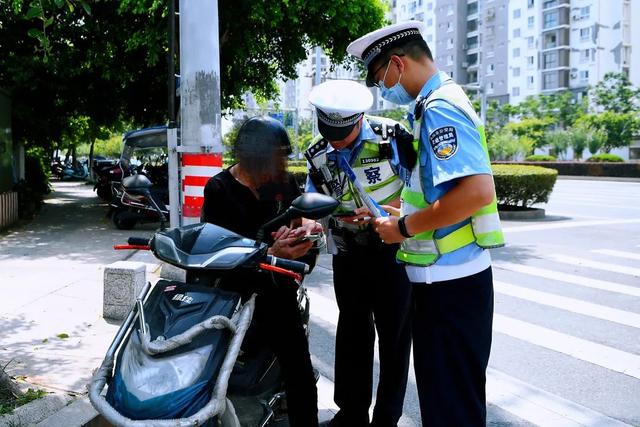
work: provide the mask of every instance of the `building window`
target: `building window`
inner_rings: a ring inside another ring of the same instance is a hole
[[[515,9],[513,12],[513,18],[515,19],[520,18],[521,14],[521,10],[519,9]]]
[[[452,5],[448,5],[447,8],[447,15],[450,16],[454,14],[454,6]]]
[[[590,6],[580,7],[580,18],[583,19],[589,19],[590,15]]]
[[[534,47],[534,38],[533,36],[529,36],[528,38],[527,36],[527,46],[529,49],[533,49]]]
[[[487,75],[493,75],[494,73],[495,68],[495,64],[492,63],[487,66]]]
[[[528,28],[533,28],[534,24],[534,18],[533,16],[529,16],[528,19]]]
[[[581,41],[588,41],[590,36],[590,28],[583,28],[581,29],[580,30],[580,37]]]
[[[421,6],[423,4],[423,0],[418,0],[418,6]]]
[[[558,55],[557,51],[553,51],[551,52],[545,53],[543,56],[543,68],[546,69],[554,68],[558,67]]]
[[[555,73],[549,73],[544,75],[543,78],[543,89],[553,89],[558,87],[558,74],[554,72]]]
[[[591,57],[591,50],[589,49],[584,49],[580,51],[580,62],[588,62]]]
[[[555,33],[550,33],[552,34],[545,34],[544,39],[544,49],[548,49],[557,47],[557,37]]]
[[[543,28],[546,29],[558,26],[558,20],[559,16],[557,11],[556,11],[544,14],[544,21]]]
[[[432,43],[433,39],[433,35],[429,34],[428,36],[427,34],[427,40],[426,38],[427,43]]]
[[[518,87],[513,87],[512,90],[512,96],[519,96],[520,94],[520,88]]]
[[[491,81],[487,87],[487,94],[492,94],[494,91],[494,83],[492,82]]]
[[[527,7],[530,9],[534,7],[534,0],[527,0]]]
[[[453,38],[449,38],[448,40],[447,38],[447,49],[449,49],[453,48],[454,44],[454,40]]]
[[[534,56],[528,56],[527,58],[527,62],[528,68],[533,68],[535,64],[535,60]]]
[[[543,9],[545,9],[559,5],[558,4],[558,0],[545,0],[543,3]]]
[[[589,71],[587,70],[583,70],[579,72],[579,77],[581,81],[588,81],[589,77]]]
[[[533,89],[534,87],[534,77],[532,76],[528,76],[527,79],[527,88],[529,89]]]
[[[513,77],[519,77],[520,75],[520,67],[515,67],[514,69],[513,67],[512,73]]]
[[[513,57],[515,58],[520,57],[520,49],[518,48],[514,48],[513,51]]]
[[[515,38],[519,38],[521,34],[521,32],[520,28],[518,28],[513,30],[513,37]]]
[[[447,65],[449,66],[453,65],[453,55],[448,55],[447,58]]]
[[[434,3],[430,2],[428,3],[427,4],[427,10],[430,11],[433,9],[433,4]]]
[[[431,18],[430,17],[427,21],[427,26],[432,26],[433,24],[433,19]]]
[[[467,22],[467,31],[469,32],[473,32],[478,30],[478,20],[476,19],[474,19]]]
[[[452,22],[448,22],[447,25],[447,32],[452,32],[453,30],[453,26]]]

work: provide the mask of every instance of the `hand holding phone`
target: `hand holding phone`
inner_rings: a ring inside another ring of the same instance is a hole
[[[323,235],[322,233],[318,233],[316,234],[310,234],[299,237],[296,241],[296,243],[298,243],[308,241],[315,242],[322,239]]]

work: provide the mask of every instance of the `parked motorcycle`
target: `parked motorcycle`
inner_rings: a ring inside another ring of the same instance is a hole
[[[89,176],[88,172],[87,161],[81,161],[76,166],[70,165],[66,165],[62,170],[60,178],[62,180],[85,180]]]
[[[256,352],[242,352],[246,348],[245,335],[251,324],[256,295],[244,300],[238,293],[221,290],[221,284],[247,277],[246,272],[254,274],[280,274],[293,278],[299,286],[309,270],[308,264],[267,255],[267,246],[259,238],[278,226],[300,217],[318,219],[332,213],[339,203],[333,199],[320,194],[304,194],[293,201],[288,210],[262,227],[256,240],[249,239],[213,224],[196,224],[157,232],[151,240],[131,238],[121,249],[150,249],[158,259],[187,271],[185,282],[161,280],[154,285],[147,284],[119,330],[89,386],[90,401],[107,421],[117,426],[217,426],[221,427],[266,426],[273,420],[284,397],[282,379],[275,356],[266,349]],[[141,174],[122,180],[127,193],[149,196],[150,181]],[[308,325],[309,300],[301,285],[298,290],[300,309]],[[256,412],[259,417],[247,421]],[[101,393],[106,384],[108,388],[106,394]]]
[[[150,223],[157,222],[169,217],[168,200],[168,189],[154,186],[145,194],[132,193],[121,183],[113,183],[109,214],[114,224],[118,229],[127,230],[133,229],[137,223]],[[127,178],[136,178],[141,177],[149,180],[143,173],[139,173]],[[157,213],[161,212],[162,216]]]

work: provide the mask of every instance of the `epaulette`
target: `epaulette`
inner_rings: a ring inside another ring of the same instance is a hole
[[[321,138],[319,141],[309,147],[306,151],[312,159],[319,152],[326,149],[328,145],[328,140],[325,138]]]
[[[388,138],[394,137],[395,133],[395,124],[380,123],[374,120],[369,119],[369,123],[372,129],[377,135],[381,136],[385,142]]]

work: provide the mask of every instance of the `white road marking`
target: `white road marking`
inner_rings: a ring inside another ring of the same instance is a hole
[[[592,250],[591,252],[605,255],[610,256],[629,259],[636,260],[640,261],[640,254],[629,252],[616,250],[606,249],[601,249],[597,250]],[[637,246],[640,247],[640,245]]]
[[[560,272],[531,266],[506,262],[495,262],[493,266],[495,268],[501,269],[549,279],[555,281],[569,283],[575,285],[624,294],[632,296],[640,297],[640,288],[635,287],[602,280],[594,279],[588,277]]]
[[[521,226],[507,227],[503,228],[503,231],[507,233],[511,233],[535,231],[582,227],[591,227],[601,225],[635,224],[640,223],[640,219],[620,219],[618,220],[604,220],[582,221],[565,221],[550,223]]]
[[[640,314],[624,311],[597,304],[591,303],[576,299],[539,291],[519,286],[515,286],[501,281],[494,281],[494,288],[496,292],[529,301],[592,317],[633,327],[640,328]]]
[[[560,254],[552,254],[553,255],[546,257],[554,261],[574,265],[584,266],[584,267],[601,270],[623,274],[640,277],[640,268],[629,267],[621,265],[606,263],[598,261],[582,258]]]
[[[545,391],[507,375],[493,368],[488,368],[487,373],[487,400],[499,407],[529,422],[543,426],[595,426],[602,427],[627,426],[629,425],[614,419],[576,403]]]
[[[505,334],[517,339],[561,353],[635,378],[640,379],[640,356],[629,353],[607,346],[589,341],[513,318],[498,314],[494,314],[494,331]]]
[[[548,426],[587,426],[622,427],[628,425],[598,412],[533,386],[503,373],[493,368],[487,368],[487,401],[492,404],[524,420],[534,424]],[[335,301],[309,289],[312,304],[311,315],[333,325],[337,324],[338,310]],[[332,396],[327,388],[333,384],[327,378],[321,377],[323,383],[318,386],[320,404],[334,410],[327,396]],[[413,356],[410,363],[413,365]],[[498,322],[503,322],[502,317]]]

